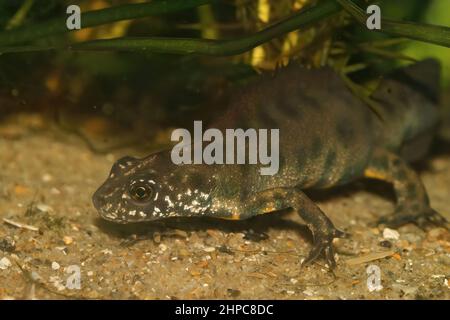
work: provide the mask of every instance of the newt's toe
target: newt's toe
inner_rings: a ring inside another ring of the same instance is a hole
[[[334,269],[336,267],[336,263],[334,255],[333,238],[345,238],[349,237],[349,234],[339,230],[334,229],[329,232],[320,233],[315,236],[313,247],[307,257],[302,263],[302,267],[308,265],[315,261],[323,254],[330,269]]]
[[[429,224],[442,227],[449,229],[449,223],[447,219],[439,213],[433,209],[429,207],[424,208],[419,210],[414,210],[410,208],[401,208],[397,209],[395,213],[387,217],[383,217],[378,220],[378,224],[382,224],[393,228],[397,228],[403,225],[408,223],[412,223],[416,224],[419,228],[425,229]]]

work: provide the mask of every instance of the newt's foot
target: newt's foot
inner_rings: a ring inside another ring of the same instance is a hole
[[[333,228],[334,229],[314,233],[314,242],[313,247],[310,252],[307,258],[302,262],[302,266],[310,264],[319,258],[322,253],[323,253],[327,263],[330,268],[333,269],[336,267],[336,262],[334,256],[334,248],[332,243],[334,238],[346,238],[350,235],[337,229]]]
[[[387,217],[383,217],[378,220],[378,224],[383,224],[389,227],[396,228],[408,223],[412,223],[416,224],[419,228],[425,229],[426,226],[431,224],[437,226],[443,227],[449,229],[449,223],[446,218],[439,213],[433,209],[429,207],[424,208],[419,210],[410,208],[398,208],[393,215]]]

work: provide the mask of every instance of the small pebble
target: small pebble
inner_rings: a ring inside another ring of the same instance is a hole
[[[53,195],[60,195],[61,193],[62,192],[58,189],[53,187],[53,188],[50,189],[50,193]]]
[[[295,292],[296,291],[288,290],[285,292],[290,295],[293,295]]]
[[[391,242],[387,240],[384,240],[379,243],[379,244],[381,247],[390,248],[392,247],[392,243]]]
[[[40,212],[44,212],[45,213],[53,211],[52,207],[51,207],[48,205],[41,203],[40,203],[36,205],[36,207]]]
[[[307,289],[303,291],[303,295],[304,294],[308,296],[313,296],[314,294],[314,293],[311,289]]]
[[[214,252],[216,249],[213,247],[205,247],[203,250],[206,252]]]
[[[53,270],[58,270],[60,269],[60,265],[56,262],[54,262],[56,261],[52,262],[51,267]]]
[[[113,254],[112,250],[108,249],[105,249],[101,251],[104,255],[112,255]]]
[[[32,271],[30,275],[31,275],[31,279],[34,281],[39,281],[43,278],[37,273],[38,272]]]
[[[423,240],[423,237],[419,235],[412,233],[404,233],[406,234],[402,234],[402,238],[406,240],[411,243],[415,243],[416,244]]]
[[[73,243],[73,238],[69,236],[64,236],[63,239],[64,244],[69,245],[72,243]]]
[[[55,287],[58,291],[61,291],[65,289],[65,286],[63,284],[63,280],[56,276],[51,276],[49,279],[50,281]]]
[[[387,240],[398,240],[400,236],[399,232],[395,230],[389,228],[385,228],[383,231],[383,238]]]
[[[14,188],[14,191],[15,195],[21,196],[30,193],[31,190],[28,188],[24,186],[20,185],[16,185]]]
[[[5,257],[4,256],[1,260],[0,258],[0,269],[5,270],[11,266],[12,265],[9,259]]]
[[[237,297],[241,294],[240,290],[234,289],[229,288],[228,290],[227,288],[227,295],[231,297]]]
[[[13,252],[15,249],[15,240],[10,237],[5,237],[5,238],[0,240],[0,250],[2,251],[9,252]]]
[[[47,182],[51,181],[53,178],[50,174],[44,174],[42,177],[42,181]]]

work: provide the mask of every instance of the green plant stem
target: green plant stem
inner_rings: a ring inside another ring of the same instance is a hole
[[[212,40],[202,39],[180,38],[124,38],[101,40],[96,40],[72,45],[71,48],[77,50],[109,50],[130,51],[153,52],[180,54],[199,54],[219,56],[233,55],[243,53],[276,37],[308,25],[318,21],[340,11],[341,7],[333,0],[323,1],[314,7],[299,12],[284,20],[254,34],[230,40]]]
[[[130,4],[82,13],[81,16],[82,28],[86,28],[114,22],[119,21],[146,17],[174,12],[196,7],[214,2],[216,0],[156,0],[146,3]],[[8,46],[23,43],[39,38],[73,31],[66,28],[66,20],[68,16],[63,16],[52,20],[35,25],[26,26],[4,32],[0,32],[0,46]]]
[[[32,8],[34,0],[25,0],[21,6],[20,8],[8,22],[5,28],[7,30],[9,30],[14,28],[18,26],[23,22],[31,8]]]
[[[439,26],[424,24],[420,24],[409,22],[396,21],[385,19],[381,19],[381,30],[373,30],[394,35],[431,43],[448,47],[450,47],[450,28],[445,26]],[[365,26],[366,26],[366,22],[367,16],[365,12],[351,0],[336,0],[352,17]]]

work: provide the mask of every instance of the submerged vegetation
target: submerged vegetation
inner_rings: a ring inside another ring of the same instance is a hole
[[[201,105],[215,103],[229,85],[238,84],[261,70],[273,70],[294,60],[309,66],[331,65],[344,77],[351,88],[362,97],[367,97],[374,85],[372,80],[398,64],[430,56],[438,57],[443,65],[444,84],[450,83],[450,31],[447,14],[450,4],[439,1],[419,1],[292,0],[156,0],[143,2],[131,0],[108,0],[78,1],[81,8],[81,30],[69,30],[66,25],[69,15],[65,12],[71,1],[52,1],[24,0],[15,2],[1,2],[0,7],[0,81],[4,90],[27,95],[30,86],[38,92],[47,92],[52,99],[63,99],[68,104],[76,106],[78,112],[94,109],[103,114],[129,124],[133,120],[122,110],[125,105],[141,118],[173,125],[174,119],[187,113],[192,120]],[[382,13],[381,30],[367,30],[365,7],[374,3],[379,5]],[[23,100],[31,99],[22,95]]]

